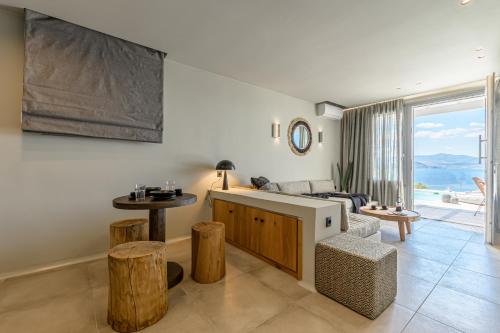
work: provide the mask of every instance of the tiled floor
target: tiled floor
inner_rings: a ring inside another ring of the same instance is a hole
[[[378,318],[372,321],[319,294],[310,292],[298,286],[295,280],[286,274],[229,245],[226,249],[227,277],[218,283],[209,285],[197,284],[187,277],[180,285],[169,291],[169,311],[163,319],[142,332],[381,332],[500,332],[500,249],[483,245],[481,231],[423,219],[414,225],[414,233],[401,244],[395,223],[384,222],[382,227],[383,241],[398,247],[398,294],[395,302]],[[52,333],[65,332],[86,333],[113,332],[106,323],[107,293],[107,271],[105,259],[54,271],[0,282],[0,332],[48,332]],[[185,241],[169,246],[170,259],[180,262],[184,267],[188,277],[190,269],[190,241]]]

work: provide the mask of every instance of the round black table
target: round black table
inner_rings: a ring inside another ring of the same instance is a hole
[[[149,240],[154,241],[160,241],[165,242],[166,234],[166,226],[165,209],[179,207],[194,204],[197,200],[197,196],[189,193],[185,193],[181,196],[177,196],[174,200],[153,200],[152,197],[148,197],[143,201],[132,200],[125,196],[118,197],[113,200],[113,207],[118,209],[133,210],[149,210]],[[183,271],[182,266],[174,262],[167,262],[168,287],[169,289],[181,282],[183,278]]]

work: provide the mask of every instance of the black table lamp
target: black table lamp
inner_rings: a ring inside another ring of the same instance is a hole
[[[223,185],[222,190],[227,190],[229,189],[228,185],[227,176],[227,170],[233,170],[235,169],[235,165],[231,161],[227,160],[223,160],[219,162],[218,162],[216,166],[216,170],[219,171],[225,170],[224,171]]]

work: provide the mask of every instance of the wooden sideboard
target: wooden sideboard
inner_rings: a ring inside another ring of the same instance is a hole
[[[300,280],[302,279],[302,220],[296,217],[281,214],[250,206],[218,199],[213,200],[213,220],[225,223],[225,236],[227,242],[255,256],[256,256],[290,274]]]

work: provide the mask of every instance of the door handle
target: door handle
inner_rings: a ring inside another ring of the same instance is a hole
[[[482,135],[479,135],[478,146],[479,150],[478,148],[479,153],[478,160],[478,164],[481,164],[483,159],[486,159],[486,157],[483,157],[482,154],[482,143],[488,141],[485,139],[483,139]]]

